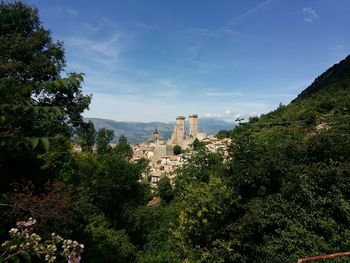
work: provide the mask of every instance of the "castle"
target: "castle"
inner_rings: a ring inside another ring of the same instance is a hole
[[[189,115],[189,130],[186,135],[185,128],[185,116],[177,116],[176,121],[173,132],[171,137],[166,144],[160,140],[160,136],[156,127],[155,131],[152,136],[152,140],[155,145],[155,150],[154,152],[156,156],[172,155],[172,150],[175,145],[179,145],[182,149],[186,149],[192,144],[195,139],[202,140],[206,137],[206,134],[198,131],[198,114]]]
[[[189,115],[188,132],[186,132],[187,126],[185,123],[186,118],[183,116],[177,116],[171,138],[167,141],[162,139],[156,127],[152,135],[152,141],[132,145],[133,149],[133,160],[135,161],[141,158],[145,158],[149,160],[149,169],[143,174],[143,178],[150,179],[151,185],[155,188],[160,178],[164,176],[168,177],[173,184],[173,179],[176,177],[176,169],[184,165],[186,162],[194,152],[191,146],[196,138],[201,141],[210,152],[223,152],[225,157],[227,155],[227,146],[231,143],[230,139],[225,139],[221,141],[213,136],[206,137],[206,134],[198,131],[198,115],[194,114]],[[187,150],[182,153],[174,156],[173,149],[175,145],[179,145],[181,148]]]

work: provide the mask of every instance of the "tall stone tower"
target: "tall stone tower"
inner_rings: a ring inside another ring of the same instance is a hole
[[[189,134],[190,138],[195,138],[197,137],[198,125],[198,115],[194,114],[190,115],[189,116]]]
[[[152,139],[154,143],[158,142],[160,137],[160,135],[156,127],[154,133],[153,131]]]
[[[184,136],[185,130],[185,117],[183,116],[177,116],[176,118],[175,135],[175,144],[176,144],[182,147],[183,143]]]

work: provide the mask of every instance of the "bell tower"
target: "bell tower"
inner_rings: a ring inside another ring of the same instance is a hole
[[[156,127],[154,133],[153,131],[152,140],[155,144],[156,143],[159,141],[160,135]]]

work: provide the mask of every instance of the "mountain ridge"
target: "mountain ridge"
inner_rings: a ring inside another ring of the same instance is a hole
[[[108,119],[98,118],[91,118],[87,117],[83,119],[86,121],[92,121],[94,124],[96,129],[105,128],[114,130],[115,136],[114,141],[118,141],[117,140],[120,135],[125,135],[130,143],[137,143],[146,141],[150,140],[155,128],[157,128],[160,134],[162,139],[166,140],[170,138],[174,127],[175,122],[143,122],[121,121],[116,121]],[[199,118],[198,123],[198,127],[199,131],[203,131],[208,135],[212,135],[217,134],[220,130],[224,130],[233,129],[235,125],[234,123],[230,123],[220,119],[212,118]],[[188,122],[185,122],[185,130],[188,131]]]
[[[346,57],[338,63],[335,64],[329,68],[323,73],[316,78],[311,85],[310,85],[299,94],[291,103],[292,103],[298,100],[308,97],[325,88],[329,85],[335,82],[340,81],[345,83],[350,80],[350,55]]]

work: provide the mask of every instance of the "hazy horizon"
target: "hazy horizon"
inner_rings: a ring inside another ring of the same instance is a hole
[[[160,121],[156,120],[146,121],[124,121],[116,120],[105,118],[96,117],[84,116],[85,121],[86,120],[93,119],[98,119],[112,121],[116,122],[135,123],[154,123],[158,122],[161,123],[172,124],[176,123],[176,117],[178,116],[174,116],[173,120],[167,121]],[[238,124],[234,121],[226,120],[220,117],[200,116],[199,114],[198,119],[201,120],[212,120],[223,121],[229,124]],[[185,122],[188,122],[188,115],[185,115]]]

